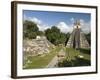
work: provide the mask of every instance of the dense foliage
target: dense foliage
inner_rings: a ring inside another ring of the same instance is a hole
[[[36,23],[35,25],[35,23],[31,21],[25,20],[23,26],[24,26],[23,29],[23,36],[24,38],[35,39],[37,35],[40,35],[41,36],[45,34],[41,31],[39,31],[39,29],[37,25]]]
[[[70,67],[83,66],[90,66],[91,64],[90,65],[90,60],[87,60],[83,58],[80,58],[76,57],[75,60],[67,61],[69,60],[64,60],[63,62],[59,62],[58,65],[60,67]]]
[[[61,30],[59,29],[55,26],[54,26],[50,29],[45,30],[45,34],[48,40],[52,43],[56,45],[61,44],[65,44],[66,38],[66,34],[59,31]]]
[[[30,21],[26,21],[28,20],[24,21],[23,28],[23,37],[26,38],[33,39],[31,38],[36,38],[37,33],[39,30],[36,24]]]
[[[61,32],[60,29],[59,30],[56,26],[52,26],[50,29],[46,29],[43,33],[43,31],[39,31],[39,29],[36,23],[35,23],[31,21],[25,20],[23,26],[23,37],[26,38],[31,39],[35,39],[37,35],[42,36],[44,36],[45,35],[49,41],[55,45],[57,45],[61,44],[66,45],[70,36],[70,33],[68,33],[66,34]],[[89,33],[84,35],[87,37],[86,38],[90,45],[91,43],[91,34]]]

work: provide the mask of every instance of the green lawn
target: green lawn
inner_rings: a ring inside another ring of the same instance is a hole
[[[91,65],[91,58],[90,49],[81,49],[77,50],[72,48],[64,48],[64,49],[66,52],[66,56],[65,60],[62,61],[64,62],[59,62],[58,66],[61,67],[69,67],[82,66],[87,66]],[[84,56],[82,58],[78,57],[80,56]]]
[[[60,47],[56,46],[55,48],[50,51],[50,53],[45,54],[47,55],[41,56],[28,56],[26,62],[25,60],[25,64],[28,60],[32,62],[31,63],[27,63],[27,64],[28,65],[24,64],[25,67],[22,69],[32,69],[36,68],[34,69],[39,68],[45,68],[54,57],[55,56],[58,54],[61,49],[63,49],[64,50],[66,54],[65,57],[66,57],[63,64],[65,64],[60,66],[62,67],[66,66],[64,67],[78,66],[82,65],[82,66],[86,65],[90,65],[91,56],[90,58],[91,54],[90,53],[90,49],[82,49],[76,50],[72,48],[67,48],[63,46],[58,46]],[[80,55],[84,57],[82,59],[78,58],[79,54]]]
[[[38,68],[45,68],[46,66],[47,65],[48,65],[51,60],[52,60],[54,56],[58,54],[58,53],[61,48],[62,47],[56,47],[56,48],[50,51],[50,53],[48,53],[44,56],[40,57],[42,56],[28,56],[28,59],[26,59],[32,62],[33,63],[28,63],[26,67],[23,69],[27,69]]]
[[[76,50],[72,48],[64,48],[64,49],[66,52],[66,57],[68,60],[72,60],[76,58],[75,57],[80,55],[84,56],[84,59],[89,60],[90,60],[90,49],[82,49]]]

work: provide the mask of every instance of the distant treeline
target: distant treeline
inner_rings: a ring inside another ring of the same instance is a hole
[[[23,38],[34,39],[37,37],[35,36],[46,36],[49,41],[55,45],[63,44],[66,45],[68,40],[70,36],[70,33],[63,33],[59,30],[61,29],[59,29],[55,26],[53,26],[49,29],[44,30],[46,31],[39,31],[39,29],[37,25],[36,23],[35,25],[35,23],[31,21],[25,20],[23,26],[24,26],[23,29]],[[91,37],[90,39],[91,34],[89,33],[87,34],[85,34],[87,39],[90,45],[90,41]]]

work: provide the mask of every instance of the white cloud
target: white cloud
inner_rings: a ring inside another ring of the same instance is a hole
[[[43,31],[49,28],[50,28],[50,27],[42,22],[43,21],[35,17],[26,17],[24,14],[24,20],[28,20],[33,22],[36,23],[40,31]]]
[[[91,27],[90,21],[87,22],[82,19],[78,20],[80,21],[82,31],[85,33],[89,33],[90,31],[90,25]],[[70,20],[72,24],[72,27],[73,25],[75,21],[76,20],[72,17]]]
[[[72,16],[72,18],[70,20],[73,25],[75,21],[75,20]]]
[[[57,25],[57,26],[61,31],[61,32],[65,33],[70,32],[71,33],[73,31],[74,25],[73,25],[75,21],[75,20],[76,19],[72,18],[69,20],[73,22],[70,22],[73,24],[69,25],[68,25],[64,22],[59,22]],[[90,28],[91,24],[90,26],[90,21],[86,22],[82,19],[80,19],[81,28],[84,33],[89,33],[90,32]]]
[[[73,25],[75,21],[75,19],[73,17],[69,20],[71,21],[71,25],[66,24],[68,23],[62,22],[60,22],[55,26],[61,30],[61,32],[66,33],[70,32],[71,33],[73,29],[74,25]],[[43,21],[35,17],[28,17],[24,15],[24,20],[28,20],[36,23],[40,31],[43,31],[49,28],[51,28],[51,26],[47,26],[49,25],[43,23]],[[90,31],[90,22],[86,22],[82,19],[80,19],[81,27],[82,31],[85,33],[91,32]]]
[[[72,32],[72,28],[73,29],[70,25],[68,25],[64,22],[59,22],[57,25],[57,29],[58,27],[61,31],[61,32],[65,33]]]
[[[85,33],[89,33],[90,31],[90,26],[91,26],[90,22],[85,22],[84,20],[80,19],[81,27],[82,31]]]
[[[40,31],[43,31],[51,27],[48,26],[43,24],[41,24],[39,25],[38,23],[37,25]]]
[[[36,23],[37,24],[42,24],[42,21],[35,17],[29,17],[29,19],[27,20],[29,20]]]

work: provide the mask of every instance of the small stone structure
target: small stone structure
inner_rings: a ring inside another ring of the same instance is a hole
[[[45,36],[37,36],[36,39],[31,39],[23,40],[23,50],[24,54],[28,55],[33,56],[41,55],[45,53],[49,53],[50,52],[50,48],[54,48],[54,45],[47,40]]]

